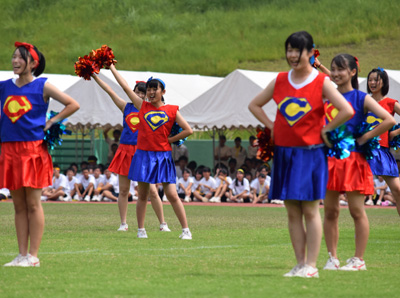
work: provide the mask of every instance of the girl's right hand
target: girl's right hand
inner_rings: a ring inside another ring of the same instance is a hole
[[[332,148],[333,146],[331,142],[330,144],[330,142],[327,135],[327,130],[326,132],[323,128],[321,131],[321,136],[325,144],[328,148]]]

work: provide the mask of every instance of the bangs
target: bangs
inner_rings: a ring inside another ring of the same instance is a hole
[[[337,67],[342,68],[348,68],[349,66],[346,58],[342,55],[338,55],[336,56],[332,59],[331,66],[334,62],[335,63]]]
[[[163,87],[161,83],[157,80],[154,79],[146,83],[146,89],[151,88],[153,88],[158,89],[159,85],[160,87],[163,91]]]

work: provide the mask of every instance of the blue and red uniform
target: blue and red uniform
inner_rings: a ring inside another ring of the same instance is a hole
[[[348,158],[342,159],[338,159],[331,157],[328,158],[329,179],[328,180],[327,189],[329,190],[341,192],[358,191],[363,194],[368,195],[374,193],[373,175],[367,161],[362,153],[354,149]],[[345,123],[345,124],[350,132],[355,132],[357,126],[365,121],[364,104],[366,93],[357,90],[353,90],[346,93],[342,94],[352,107],[355,112],[352,118]],[[328,102],[327,104],[327,120],[329,121],[333,119],[336,114],[334,108],[333,110]]]
[[[380,141],[379,141],[381,148],[376,151],[377,155],[371,160],[367,160],[370,166],[373,174],[376,175],[398,177],[399,173],[396,161],[389,148],[389,132],[387,131],[380,135]],[[378,102],[379,106],[380,105],[393,116],[395,112],[394,107],[397,100],[389,98],[385,98]],[[383,121],[373,113],[368,113],[366,118],[366,122],[370,123],[374,128]]]
[[[1,144],[0,167],[0,188],[7,188],[11,190],[16,190],[22,187],[41,188],[51,185],[53,172],[52,160],[48,152],[46,143],[43,141],[44,135],[44,129],[46,122],[46,114],[48,106],[43,97],[43,89],[47,78],[38,78],[21,87],[16,86],[13,79],[0,82],[0,99],[1,103],[0,132]]]
[[[277,76],[274,89],[273,98],[278,107],[274,128],[274,140],[275,144],[274,161],[269,198],[273,199],[290,200],[311,201],[324,198],[325,194],[328,175],[327,170],[327,162],[324,145],[321,135],[321,131],[324,125],[325,114],[322,93],[324,81],[327,77],[314,69],[309,77],[302,85],[298,86],[290,82],[290,72],[281,73]]]
[[[109,170],[114,173],[121,175],[128,176],[131,163],[133,157],[136,151],[138,133],[139,123],[139,118],[138,114],[139,112],[132,103],[127,103],[124,110],[123,117],[123,128],[120,140],[120,144],[116,153],[111,163],[110,162]]]
[[[134,181],[150,183],[152,184],[165,182],[166,183],[176,183],[176,171],[174,162],[171,153],[171,146],[168,141],[171,130],[176,118],[176,114],[179,108],[174,105],[164,105],[158,108],[154,107],[151,103],[144,101],[139,112],[139,127],[137,149],[132,161],[129,173],[128,178]]]

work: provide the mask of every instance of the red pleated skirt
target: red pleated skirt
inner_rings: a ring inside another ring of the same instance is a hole
[[[22,187],[41,188],[47,187],[52,184],[53,168],[52,158],[48,152],[46,143],[42,140],[37,141],[17,142],[5,142],[1,144],[0,167],[0,188],[6,188],[10,190],[16,190]]]
[[[109,170],[114,173],[121,175],[128,176],[129,170],[134,153],[135,155],[136,149],[136,145],[134,145],[120,144],[111,163],[110,162]]]
[[[361,153],[355,152],[351,152],[351,155],[347,158],[340,160],[332,157],[328,157],[328,167],[329,175],[327,189],[341,192],[358,191],[363,194],[367,195],[374,194],[373,174],[367,161]]]

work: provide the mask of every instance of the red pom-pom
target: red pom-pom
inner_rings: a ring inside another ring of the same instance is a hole
[[[80,77],[82,77],[86,80],[90,80],[93,73],[97,73],[97,75],[100,71],[100,68],[98,64],[90,57],[92,53],[88,55],[86,55],[83,57],[79,57],[77,62],[76,62],[74,66],[75,68],[75,73]]]
[[[259,148],[257,152],[257,158],[265,162],[266,162],[273,158],[274,145],[273,141],[271,137],[271,131],[267,128],[262,129],[258,128],[257,129],[257,140]]]
[[[320,56],[320,53],[318,49],[315,49],[314,53],[314,57],[317,58]]]
[[[112,64],[116,64],[117,62],[118,61],[114,59],[115,57],[111,48],[106,45],[104,45],[99,49],[98,49],[94,52],[93,59],[102,67],[104,67],[109,68]]]

